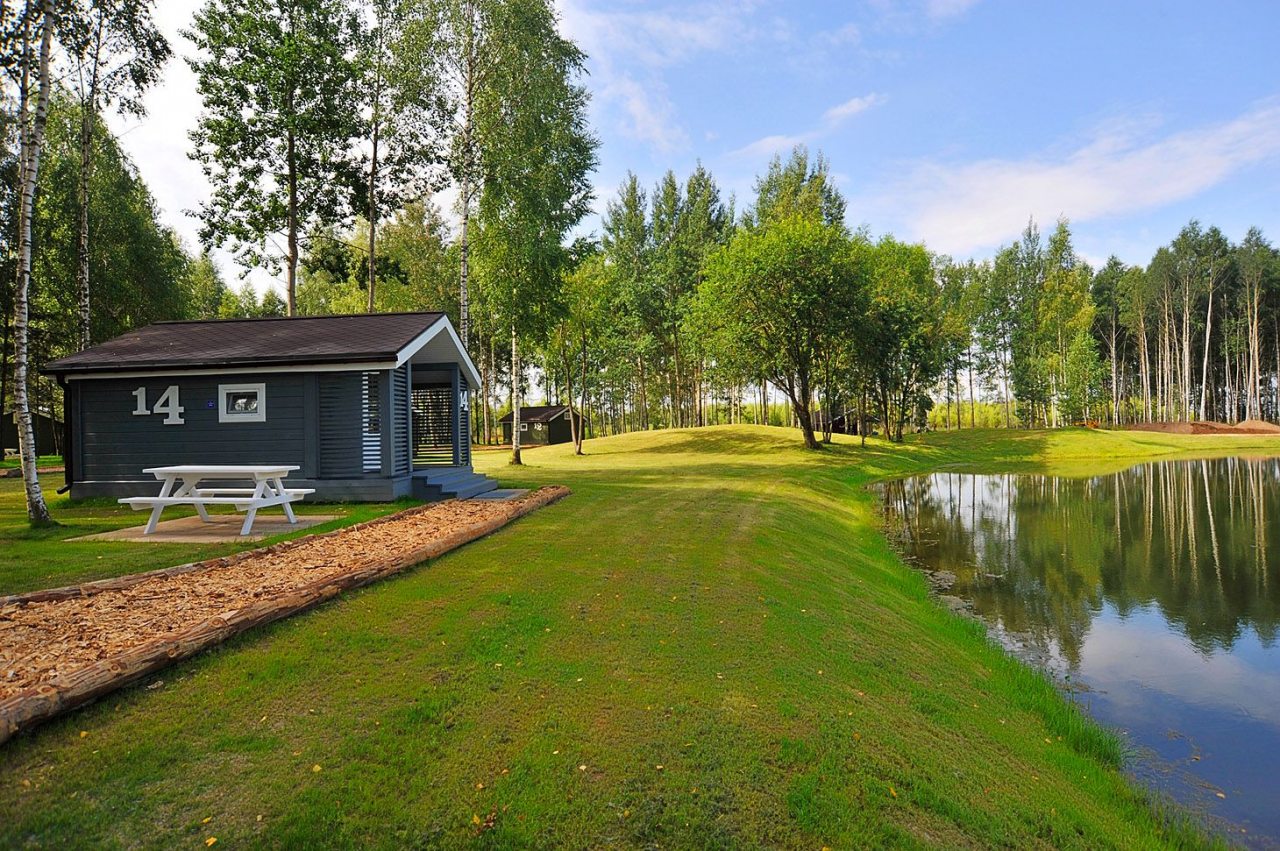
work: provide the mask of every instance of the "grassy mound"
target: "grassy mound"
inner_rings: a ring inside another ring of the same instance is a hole
[[[877,508],[863,485],[875,478],[944,466],[1049,467],[1078,473],[1172,452],[1272,451],[1269,443],[1129,432],[947,433],[901,447],[858,448],[852,438],[822,452],[806,452],[790,430],[738,427],[634,435],[588,443],[589,456],[575,459],[566,446],[532,450],[523,469],[508,469],[497,452],[477,462],[510,485],[568,484],[575,495],[471,546],[303,616],[256,631],[164,674],[162,683],[127,691],[14,742],[0,752],[0,845],[193,845],[215,836],[223,843],[292,846],[852,847],[883,846],[1133,847],[1195,844],[1194,834],[1170,828],[1116,769],[1121,743],[1083,719],[1045,681],[989,644],[978,626],[944,612],[929,599],[922,578],[901,564],[877,530]]]

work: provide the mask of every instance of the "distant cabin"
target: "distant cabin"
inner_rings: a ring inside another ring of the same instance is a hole
[[[468,389],[479,385],[479,376],[446,314],[419,313],[171,322],[154,323],[46,366],[64,389],[67,421],[66,478],[72,497],[147,495],[158,492],[159,483],[142,469],[175,464],[295,464],[301,468],[286,479],[288,486],[314,488],[320,500],[384,501],[412,495],[420,498],[467,497],[492,489],[496,483],[471,471]]]
[[[830,418],[830,433],[856,435],[858,431],[858,423],[856,418],[846,416],[846,414],[842,413]],[[815,432],[825,433],[828,414],[824,411],[817,411],[812,414],[812,425]]]
[[[522,406],[520,415],[521,445],[545,445],[571,442],[573,433],[570,416],[574,417],[579,429],[582,423],[581,415],[566,405],[552,406]],[[509,413],[499,420],[502,426],[505,443],[512,443],[513,413]]]
[[[37,455],[57,455],[61,450],[61,434],[63,430],[63,424],[47,414],[32,411],[32,417],[36,451]],[[19,447],[18,428],[18,416],[16,410],[4,411],[0,424],[0,447],[5,454],[18,452]]]

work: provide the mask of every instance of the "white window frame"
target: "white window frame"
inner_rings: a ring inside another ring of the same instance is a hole
[[[218,384],[218,409],[219,423],[247,423],[266,422],[266,383],[248,383],[246,384]],[[257,392],[258,402],[257,410],[251,413],[239,413],[227,411],[227,396],[232,393],[242,393],[245,392]]]
[[[528,432],[528,421],[520,423],[520,432]]]

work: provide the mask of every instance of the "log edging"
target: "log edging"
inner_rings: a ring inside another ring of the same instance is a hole
[[[167,635],[0,700],[0,745],[19,732],[132,683],[168,665],[192,656],[242,632],[307,610],[347,590],[361,587],[429,560],[492,533],[511,522],[570,494],[568,487],[550,485],[518,499],[513,513],[465,526],[444,537],[397,557],[358,570],[307,583],[286,596],[259,601],[243,608],[211,617],[184,631]],[[433,505],[425,505],[332,531],[209,560],[127,576],[59,588],[0,597],[0,606],[61,600],[127,588],[156,577],[178,575],[204,569],[230,566],[255,556],[286,551],[315,538],[340,536],[428,511]]]

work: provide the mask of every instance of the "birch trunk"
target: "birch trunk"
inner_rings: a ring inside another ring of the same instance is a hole
[[[520,365],[518,353],[518,343],[515,325],[513,323],[511,331],[511,388],[512,410],[512,451],[510,464],[521,465],[520,414],[521,397],[520,386]]]
[[[24,24],[20,97],[20,194],[17,276],[14,301],[15,321],[14,399],[16,408],[19,444],[28,516],[31,524],[44,525],[52,522],[38,478],[36,449],[29,393],[29,314],[30,306],[32,215],[51,86],[49,66],[54,18],[54,0],[43,0],[37,82],[38,89],[34,117],[30,115],[31,60],[30,23]]]
[[[1204,348],[1202,366],[1202,379],[1199,417],[1203,421],[1208,419],[1208,375],[1210,355],[1212,324],[1212,317],[1214,294],[1214,287],[1211,280],[1208,296],[1208,305],[1206,315],[1206,326],[1204,340]]]

